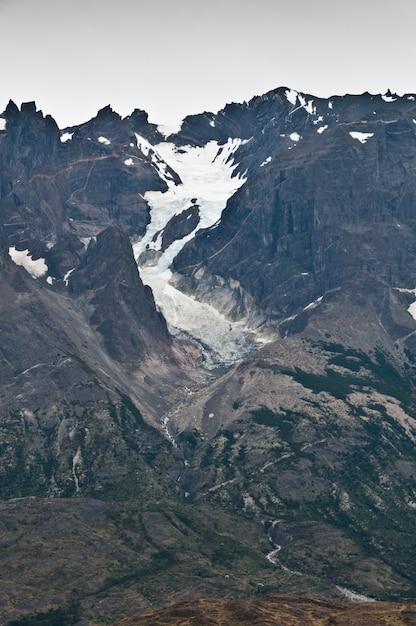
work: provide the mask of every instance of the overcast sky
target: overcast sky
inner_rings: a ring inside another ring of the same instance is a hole
[[[303,92],[326,97],[336,94],[371,92],[384,93],[389,89],[400,94],[416,92],[416,3],[411,0],[318,0],[314,2],[285,0],[0,0],[0,111],[4,110],[10,98],[20,106],[21,102],[35,100],[39,108],[53,116],[61,128],[89,120],[101,108],[109,104],[124,117],[137,108],[146,109],[152,122],[167,123],[182,119],[186,114],[218,110],[229,102],[241,102],[280,86],[287,86]]]

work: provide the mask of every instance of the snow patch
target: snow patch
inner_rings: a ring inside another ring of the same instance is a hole
[[[6,121],[5,119],[0,117],[0,131],[4,131],[6,128]]]
[[[301,137],[298,132],[294,132],[290,134],[289,137],[293,142],[298,142],[301,138]]]
[[[416,320],[416,301],[410,305],[407,310],[408,310],[409,314]]]
[[[344,587],[338,586],[335,587],[346,597],[351,601],[357,603],[369,602],[373,602],[376,601],[372,598],[352,591]]]
[[[75,268],[73,268],[67,272],[64,276],[63,279],[65,286],[68,286],[69,280],[70,275],[71,275]]]
[[[321,296],[314,301],[302,309],[305,311],[310,310],[315,308],[322,302],[323,298],[323,296]]]
[[[374,136],[374,133],[365,133],[356,131],[352,131],[348,133],[352,138],[357,140],[359,141],[363,144],[370,138]]]
[[[328,107],[329,109],[333,109],[333,102],[331,101],[328,102]]]
[[[381,97],[385,102],[393,102],[398,99],[397,98],[392,96],[393,95],[382,94]]]
[[[211,127],[215,127],[215,120],[210,120],[209,124],[210,124]]]
[[[130,166],[134,165],[134,162],[132,158],[127,158],[129,159],[124,160],[124,164],[128,166]]]
[[[416,301],[409,306],[407,310],[410,315],[416,320]],[[404,293],[413,294],[416,298],[416,287],[415,289],[401,288],[396,288],[397,291]]]
[[[98,139],[99,142],[105,145],[110,145],[111,143],[111,141],[107,139],[107,138],[103,136],[99,136]]]
[[[295,106],[297,101],[298,93],[296,90],[290,89],[292,90],[286,90],[285,95],[288,101],[294,106]]]
[[[95,239],[93,240],[96,241],[96,237],[80,237],[80,240],[81,242],[84,246],[85,250],[87,249],[89,244],[91,240],[91,239]]]
[[[320,134],[322,134],[328,127],[328,125],[323,125],[325,126],[322,126],[317,129],[317,133]]]
[[[298,108],[304,107],[303,108],[310,114],[312,114],[316,113],[316,109],[313,105],[313,100],[306,101],[306,100],[303,95],[299,94],[298,93],[298,98],[302,106]]]
[[[147,157],[152,152],[154,152],[153,147],[146,139],[137,133],[135,133],[137,144],[138,149],[143,153],[143,155]]]
[[[260,167],[263,167],[272,161],[272,157],[270,156],[268,156],[260,165]]]
[[[313,106],[313,100],[309,100],[307,104],[304,107],[307,112],[312,115],[316,113],[316,107]]]
[[[28,249],[21,251],[15,250],[17,249],[13,246],[9,248],[9,255],[15,264],[23,267],[32,277],[36,279],[42,277],[47,273],[48,269],[45,259],[41,258],[33,260],[31,255]]]
[[[60,140],[63,144],[64,143],[68,141],[72,140],[72,135],[73,137],[74,132],[70,133],[71,132],[65,132],[60,136]]]

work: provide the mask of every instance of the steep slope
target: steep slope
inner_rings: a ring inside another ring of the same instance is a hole
[[[185,429],[176,438],[183,445],[186,461],[181,480],[182,487],[193,501],[220,504],[227,510],[249,517],[262,526],[270,541],[269,560],[276,566],[276,574],[287,572],[292,590],[301,591],[307,577],[318,577],[323,588],[334,584],[377,599],[414,598],[415,558],[413,537],[416,484],[414,445],[416,434],[414,371],[400,369],[388,353],[377,350],[367,353],[341,344],[297,337],[265,348],[245,361],[181,411],[175,418]]]
[[[49,276],[60,279],[80,262],[84,251],[84,243],[116,221],[131,235],[142,235],[148,220],[148,207],[142,196],[147,190],[166,190],[165,177],[175,179],[175,174],[168,170],[161,173],[150,158],[138,148],[136,133],[143,132],[161,137],[148,122],[145,112],[136,111],[124,121],[108,107],[101,110],[93,120],[78,127],[61,132],[52,118],[37,111],[34,103],[23,104],[20,110],[11,101],[4,113],[5,129],[0,132],[0,165],[1,171],[0,202],[1,219],[5,226],[10,244],[46,259]]]
[[[84,306],[92,311],[89,322],[103,335],[105,348],[112,357],[124,363],[135,362],[152,352],[160,355],[171,356],[172,343],[163,316],[156,311],[152,293],[149,287],[143,285],[137,270],[128,236],[115,224],[100,233],[96,239],[91,241],[81,265],[68,275],[69,291],[78,295],[83,294]]]
[[[165,410],[163,398],[143,379],[155,369],[159,372],[159,384],[175,385],[181,378],[174,363],[172,344],[162,317],[156,310],[151,292],[141,284],[128,237],[115,225],[104,231],[90,247],[83,265],[73,273],[70,291],[55,288],[33,278],[22,268],[15,265],[2,245],[0,287],[2,295],[0,310],[0,327],[1,433],[0,490],[3,498],[32,495],[60,495],[91,494],[103,489],[103,476],[107,474],[117,482],[126,484],[126,473],[132,477],[142,461],[141,451],[155,448],[163,455],[167,445],[163,437],[143,420],[138,406],[146,412],[150,421],[157,423],[159,411]],[[111,447],[104,443],[111,432]]]
[[[247,108],[262,129],[235,156],[249,171],[247,182],[229,202],[216,228],[199,232],[174,259],[174,268],[181,275],[174,280],[176,285],[201,298],[210,297],[205,285],[217,277],[217,287],[234,281],[266,315],[271,323],[286,332],[293,326],[296,331],[306,318],[301,315],[307,306],[340,289],[356,293],[371,283],[373,296],[378,292],[380,310],[385,296],[385,287],[413,289],[415,270],[415,239],[413,209],[415,200],[414,165],[416,138],[414,121],[416,108],[413,96],[396,99],[365,95],[322,101],[297,95],[289,101],[288,92],[277,91],[267,95],[263,100],[250,102]],[[261,144],[261,157],[256,151]]]

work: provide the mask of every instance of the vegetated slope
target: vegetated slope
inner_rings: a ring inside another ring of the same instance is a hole
[[[328,593],[333,584],[379,599],[414,597],[414,513],[415,473],[414,443],[416,427],[413,384],[404,370],[401,374],[382,352],[367,354],[332,343],[319,344],[300,339],[287,342],[287,351],[271,346],[244,362],[201,403],[201,431],[189,429],[177,438],[186,442],[187,465],[181,483],[195,501],[218,502],[226,509],[240,513],[262,524],[275,551],[269,557],[276,568],[290,574],[291,589],[300,591],[306,576],[319,578],[322,592]],[[232,556],[228,563],[232,569]]]

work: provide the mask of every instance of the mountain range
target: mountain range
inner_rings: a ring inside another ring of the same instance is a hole
[[[177,128],[152,125],[141,109],[122,119],[109,105],[86,123],[63,130],[32,103],[10,104],[0,116],[0,526],[1,533],[0,624],[108,624],[137,612],[203,597],[231,599],[282,594],[319,597],[330,603],[373,601],[415,603],[416,413],[416,95],[348,95],[322,99],[282,87],[248,102],[228,105],[220,112],[188,116]]]

